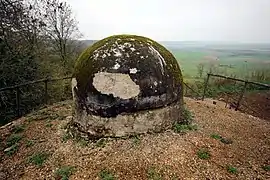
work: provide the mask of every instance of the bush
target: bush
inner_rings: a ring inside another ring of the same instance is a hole
[[[99,172],[99,176],[101,180],[116,180],[116,179],[112,172],[105,169]]]
[[[210,158],[210,154],[208,150],[206,149],[201,149],[197,152],[197,156],[201,159],[204,159],[205,160]]]
[[[193,117],[194,117],[190,111],[185,107],[183,110],[182,114],[183,118],[183,124],[189,124],[193,121]]]
[[[211,137],[214,139],[221,140],[222,138],[223,137],[217,134],[211,134]]]
[[[22,136],[17,134],[11,134],[7,140],[7,146],[11,146],[19,142],[22,138]]]
[[[32,163],[38,166],[39,167],[41,167],[46,160],[47,160],[50,155],[49,153],[43,152],[39,152],[34,154],[28,159],[28,162]]]
[[[227,168],[227,170],[229,173],[236,174],[237,172],[237,168],[234,167],[229,165]]]
[[[161,180],[162,178],[162,176],[157,172],[155,168],[151,167],[152,168],[149,168],[147,172],[147,176],[149,180]]]
[[[75,167],[69,166],[64,166],[56,170],[55,175],[57,178],[58,179],[62,178],[60,179],[62,180],[68,180],[70,175],[73,175],[71,174],[75,171]]]
[[[188,131],[196,130],[198,129],[197,125],[185,124],[180,124],[176,123],[173,127],[174,132],[179,133],[186,133]]]

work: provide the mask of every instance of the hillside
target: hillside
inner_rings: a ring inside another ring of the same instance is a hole
[[[111,179],[115,178],[120,179],[236,179],[270,179],[270,123],[243,113],[224,108],[224,103],[217,101],[216,105],[209,99],[203,102],[185,98],[186,105],[194,116],[194,123],[198,126],[197,130],[192,126],[191,130],[180,133],[176,133],[171,130],[160,134],[148,134],[130,138],[114,139],[104,139],[94,143],[81,140],[75,140],[66,134],[65,128],[68,122],[72,117],[72,109],[70,101],[61,102],[32,113],[25,117],[19,119],[13,123],[0,128],[1,141],[0,166],[0,179],[59,179],[70,175],[70,179]],[[7,149],[8,145],[12,147]]]

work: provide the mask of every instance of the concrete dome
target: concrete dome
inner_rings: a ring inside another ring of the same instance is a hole
[[[75,69],[72,81],[72,87],[75,104],[75,116],[74,121],[81,131],[90,133],[92,135],[100,136],[113,135],[118,136],[132,134],[137,132],[125,131],[117,134],[111,126],[110,122],[117,122],[117,126],[122,126],[118,117],[128,116],[140,113],[145,113],[159,108],[177,105],[178,112],[181,112],[183,101],[183,82],[181,71],[176,60],[168,50],[153,40],[144,37],[131,35],[115,35],[97,42],[83,52],[76,62]],[[175,121],[179,121],[181,114],[178,113],[178,117],[173,117]],[[100,134],[98,133],[97,126],[105,131]],[[129,124],[134,130],[134,123]],[[150,121],[149,117],[143,121]],[[101,121],[97,122],[98,117]]]

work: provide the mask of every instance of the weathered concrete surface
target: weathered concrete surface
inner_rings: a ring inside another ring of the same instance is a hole
[[[85,133],[85,137],[93,139],[104,137],[117,137],[128,136],[137,134],[141,134],[155,132],[161,132],[171,128],[174,123],[181,121],[181,117],[182,117],[181,113],[182,109],[181,104],[173,104],[169,106],[157,109],[142,111],[131,114],[121,114],[116,117],[112,118],[106,118],[98,116],[89,116],[85,111],[78,115],[74,118],[74,122],[76,127],[77,134],[81,132]]]
[[[115,136],[130,135],[136,133],[145,133],[149,131],[159,132],[168,128],[176,121],[181,121],[181,115],[183,104],[183,81],[180,68],[174,56],[165,48],[153,40],[141,36],[125,35],[119,35],[103,39],[85,50],[76,62],[75,69],[72,81],[72,89],[75,106],[74,126],[77,126],[79,131],[84,132],[90,137]]]
[[[94,76],[93,83],[94,86],[100,93],[110,95],[111,93],[114,97],[118,97],[123,99],[127,99],[135,97],[140,94],[140,87],[134,82],[132,80],[128,74],[115,73],[111,73],[101,72],[100,73],[96,73]]]

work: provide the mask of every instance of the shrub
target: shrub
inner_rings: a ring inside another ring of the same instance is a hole
[[[101,180],[116,180],[116,179],[112,172],[105,169],[99,172],[99,176]]]
[[[11,146],[19,142],[22,138],[22,136],[18,134],[11,134],[7,140],[7,146]]]
[[[223,137],[217,134],[211,134],[211,137],[214,139],[219,140],[223,139],[221,138]]]
[[[151,167],[152,168],[149,168],[147,172],[147,176],[149,180],[161,180],[162,178],[162,176],[157,172],[155,168]]]
[[[102,138],[100,139],[96,142],[96,146],[99,147],[101,147],[102,148],[106,146],[106,139]]]
[[[31,140],[27,140],[26,143],[26,147],[30,147],[34,145],[34,141]]]
[[[135,145],[139,145],[141,142],[140,136],[136,135],[133,137],[133,144]]]
[[[47,160],[50,155],[51,154],[49,154],[45,152],[40,152],[33,154],[28,160],[28,162],[32,163],[38,166],[39,167],[41,167],[46,160]]]
[[[184,120],[184,124],[190,124],[192,122],[193,118],[193,116],[191,112],[185,107],[183,110],[183,111],[182,115]]]
[[[197,125],[187,124],[183,124],[175,123],[173,127],[174,132],[179,133],[186,133],[188,131],[196,130],[198,129]]]
[[[227,165],[227,170],[229,173],[236,174],[237,172],[237,168],[234,167],[230,165],[228,167]]]
[[[266,171],[270,171],[270,165],[265,165],[267,166],[263,166],[263,169]]]
[[[62,178],[60,179],[62,180],[68,180],[70,175],[73,175],[71,174],[75,171],[75,167],[71,166],[64,166],[56,170],[55,175],[57,178],[58,179]]]
[[[78,142],[80,146],[83,147],[87,147],[89,143],[90,142],[82,138],[81,138],[77,140],[77,144]]]
[[[201,159],[204,159],[205,160],[210,158],[210,154],[208,150],[206,149],[201,149],[197,152],[197,156]]]

